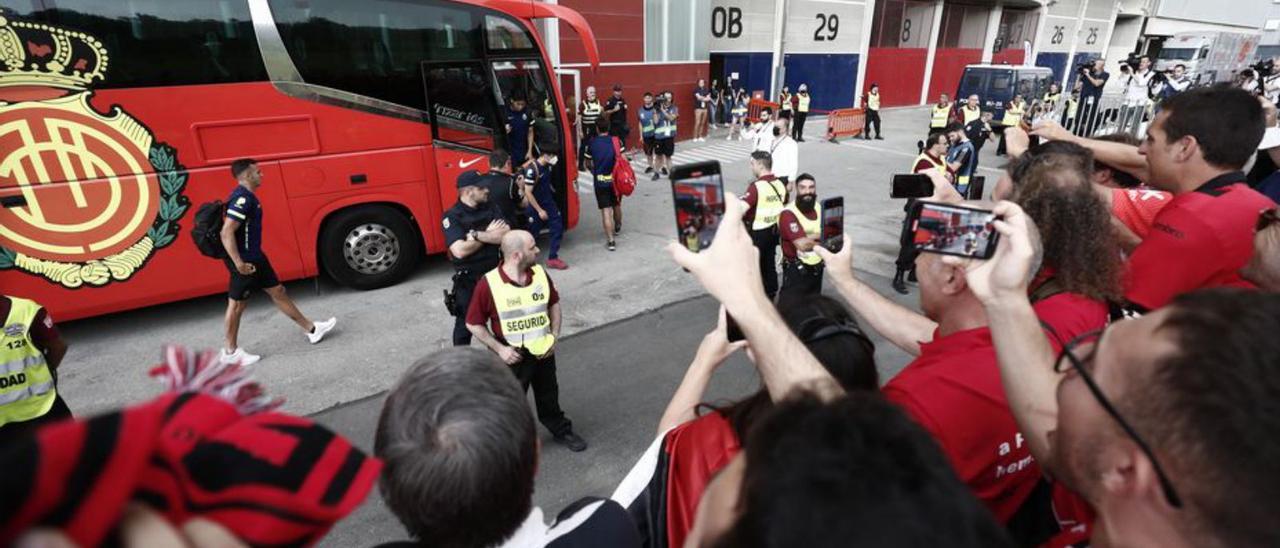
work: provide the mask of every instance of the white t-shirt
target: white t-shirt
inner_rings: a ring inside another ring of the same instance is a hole
[[[1144,72],[1139,72],[1135,71],[1126,78],[1125,97],[1126,104],[1133,106],[1146,105],[1149,101],[1148,87],[1154,74],[1151,70]]]
[[[786,177],[788,181],[794,182],[798,172],[798,145],[794,139],[788,135],[776,137],[771,146],[772,166],[771,172],[778,177]]]

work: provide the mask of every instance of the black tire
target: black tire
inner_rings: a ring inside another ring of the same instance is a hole
[[[355,207],[338,212],[326,221],[321,231],[318,254],[325,272],[339,284],[361,290],[375,289],[396,284],[406,278],[416,266],[422,254],[421,238],[415,225],[401,212],[386,206],[369,205]]]

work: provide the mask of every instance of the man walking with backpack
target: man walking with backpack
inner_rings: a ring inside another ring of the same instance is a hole
[[[616,251],[616,237],[621,231],[622,214],[621,209],[621,199],[615,191],[613,174],[617,156],[614,145],[613,137],[608,135],[608,121],[601,118],[596,135],[586,144],[592,159],[593,186],[598,208],[601,212],[602,222],[606,237],[606,246],[609,251]]]
[[[260,360],[260,356],[246,352],[238,343],[240,320],[245,309],[249,295],[256,289],[264,291],[278,308],[304,330],[311,345],[319,343],[336,324],[336,317],[320,322],[313,322],[300,312],[279,281],[261,245],[263,215],[261,205],[254,191],[260,186],[262,176],[255,160],[249,159],[238,159],[231,164],[231,171],[238,183],[228,199],[224,221],[220,233],[221,239],[226,255],[223,259],[230,273],[229,300],[225,318],[226,342],[220,356],[224,363],[238,362],[242,365],[250,365]]]

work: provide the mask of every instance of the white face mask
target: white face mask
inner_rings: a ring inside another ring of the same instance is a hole
[[[558,157],[554,156],[549,159],[548,164],[553,166],[557,164],[558,162]]]

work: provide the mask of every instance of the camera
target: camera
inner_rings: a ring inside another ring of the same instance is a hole
[[[1272,76],[1275,72],[1274,59],[1265,59],[1250,66],[1256,73],[1258,78],[1261,79]]]

